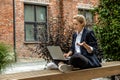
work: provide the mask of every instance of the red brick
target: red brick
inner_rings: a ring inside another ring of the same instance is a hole
[[[14,38],[13,31],[13,3],[12,1],[14,0],[0,0],[0,42],[5,42],[5,43],[13,45],[13,36]],[[16,34],[15,32],[16,36],[15,35],[16,39],[16,46],[17,56],[20,57],[30,57],[32,54],[32,52],[27,49],[29,48],[25,45],[32,46],[34,47],[34,44],[25,44],[24,41],[24,4],[23,0],[15,0],[16,5],[15,10],[16,8]],[[98,4],[98,0],[63,0],[63,4],[62,9],[63,9],[62,16],[63,18],[62,19],[63,21],[67,20],[68,24],[65,25],[69,25],[72,24],[72,19],[74,15],[78,14],[78,10],[77,7],[79,3],[89,4],[96,5]],[[60,11],[59,8],[60,10],[59,1],[61,0],[50,0],[50,3],[48,7],[48,20],[52,17],[57,18],[58,14],[59,16]],[[96,16],[95,19],[97,19]]]

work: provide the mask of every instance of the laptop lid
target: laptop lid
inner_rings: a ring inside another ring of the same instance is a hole
[[[66,59],[63,55],[63,53],[60,47],[58,46],[47,46],[47,48],[51,56],[54,60],[66,60]]]

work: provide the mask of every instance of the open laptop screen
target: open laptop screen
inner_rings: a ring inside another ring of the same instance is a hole
[[[50,53],[51,57],[55,60],[66,60],[66,59],[63,55],[63,53],[60,47],[58,46],[47,46],[47,48]]]

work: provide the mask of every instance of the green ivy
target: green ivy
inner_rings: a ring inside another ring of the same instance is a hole
[[[94,12],[97,12],[99,16],[99,21],[94,28],[95,28],[95,31],[97,35],[98,41],[99,39],[100,47],[102,48],[104,55],[104,57],[108,60],[116,61],[116,60],[120,61],[120,8],[119,4],[120,6],[120,1],[118,0],[100,0],[100,3],[98,7],[96,8],[95,8]]]

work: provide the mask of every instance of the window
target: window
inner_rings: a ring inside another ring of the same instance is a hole
[[[25,41],[30,42],[42,41],[46,41],[47,39],[47,10],[46,6],[42,6],[34,5],[25,4],[24,9],[24,14],[25,28]]]
[[[88,10],[80,9],[78,9],[78,14],[81,14],[85,16],[87,22],[87,26],[91,27],[93,22],[93,17],[92,13]]]

